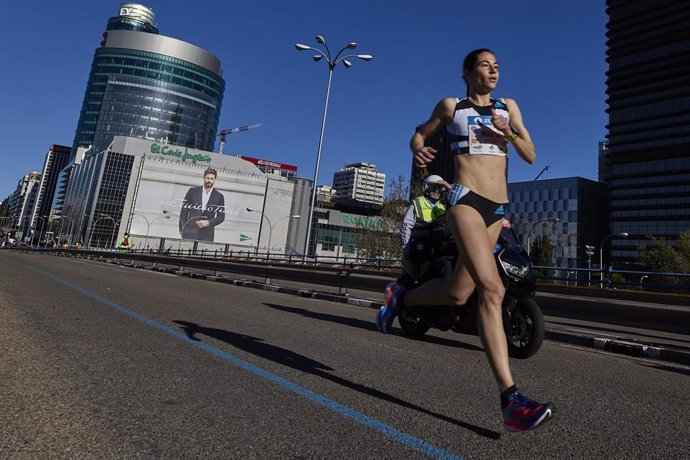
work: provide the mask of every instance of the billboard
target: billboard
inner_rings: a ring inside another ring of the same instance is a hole
[[[142,160],[130,223],[130,233],[155,238],[192,240],[250,247],[255,246],[258,236],[257,219],[245,209],[263,209],[266,179],[259,171],[255,174],[226,168],[221,165],[210,166],[210,162],[186,163],[167,161],[159,157],[145,156]],[[215,169],[215,175],[208,168]]]

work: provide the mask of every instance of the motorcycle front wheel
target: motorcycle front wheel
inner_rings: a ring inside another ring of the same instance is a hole
[[[422,336],[431,328],[427,325],[418,317],[413,316],[409,314],[403,308],[398,315],[398,322],[405,336],[413,338],[417,338]]]
[[[506,319],[505,329],[508,342],[509,356],[521,359],[525,359],[530,357],[537,353],[543,343],[545,331],[543,314],[538,304],[531,298],[519,299],[512,312]]]

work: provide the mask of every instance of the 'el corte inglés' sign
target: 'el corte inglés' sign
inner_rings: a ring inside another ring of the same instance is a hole
[[[211,163],[211,156],[201,153],[190,152],[185,146],[184,150],[166,145],[163,146],[153,143],[150,148],[151,154],[159,154],[169,156],[178,157],[183,163],[190,159],[195,164],[198,162],[202,162]]]

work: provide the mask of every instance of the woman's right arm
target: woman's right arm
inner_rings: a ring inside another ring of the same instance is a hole
[[[426,141],[443,127],[451,122],[454,114],[456,102],[456,98],[445,98],[436,105],[429,120],[422,125],[414,134],[410,142],[410,147],[414,157],[414,162],[416,166],[420,168],[424,167],[429,163],[434,160],[437,151],[431,147],[425,146]]]

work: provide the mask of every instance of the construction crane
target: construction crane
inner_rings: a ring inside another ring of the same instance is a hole
[[[535,177],[534,181],[536,181],[546,172],[551,168],[548,164],[547,166],[544,167],[539,174]]]
[[[226,141],[226,136],[232,134],[242,131],[245,131],[250,129],[257,128],[261,126],[261,124],[252,124],[254,125],[249,125],[237,127],[234,128],[221,130],[217,135],[220,139],[219,153],[223,155],[223,148]]]

